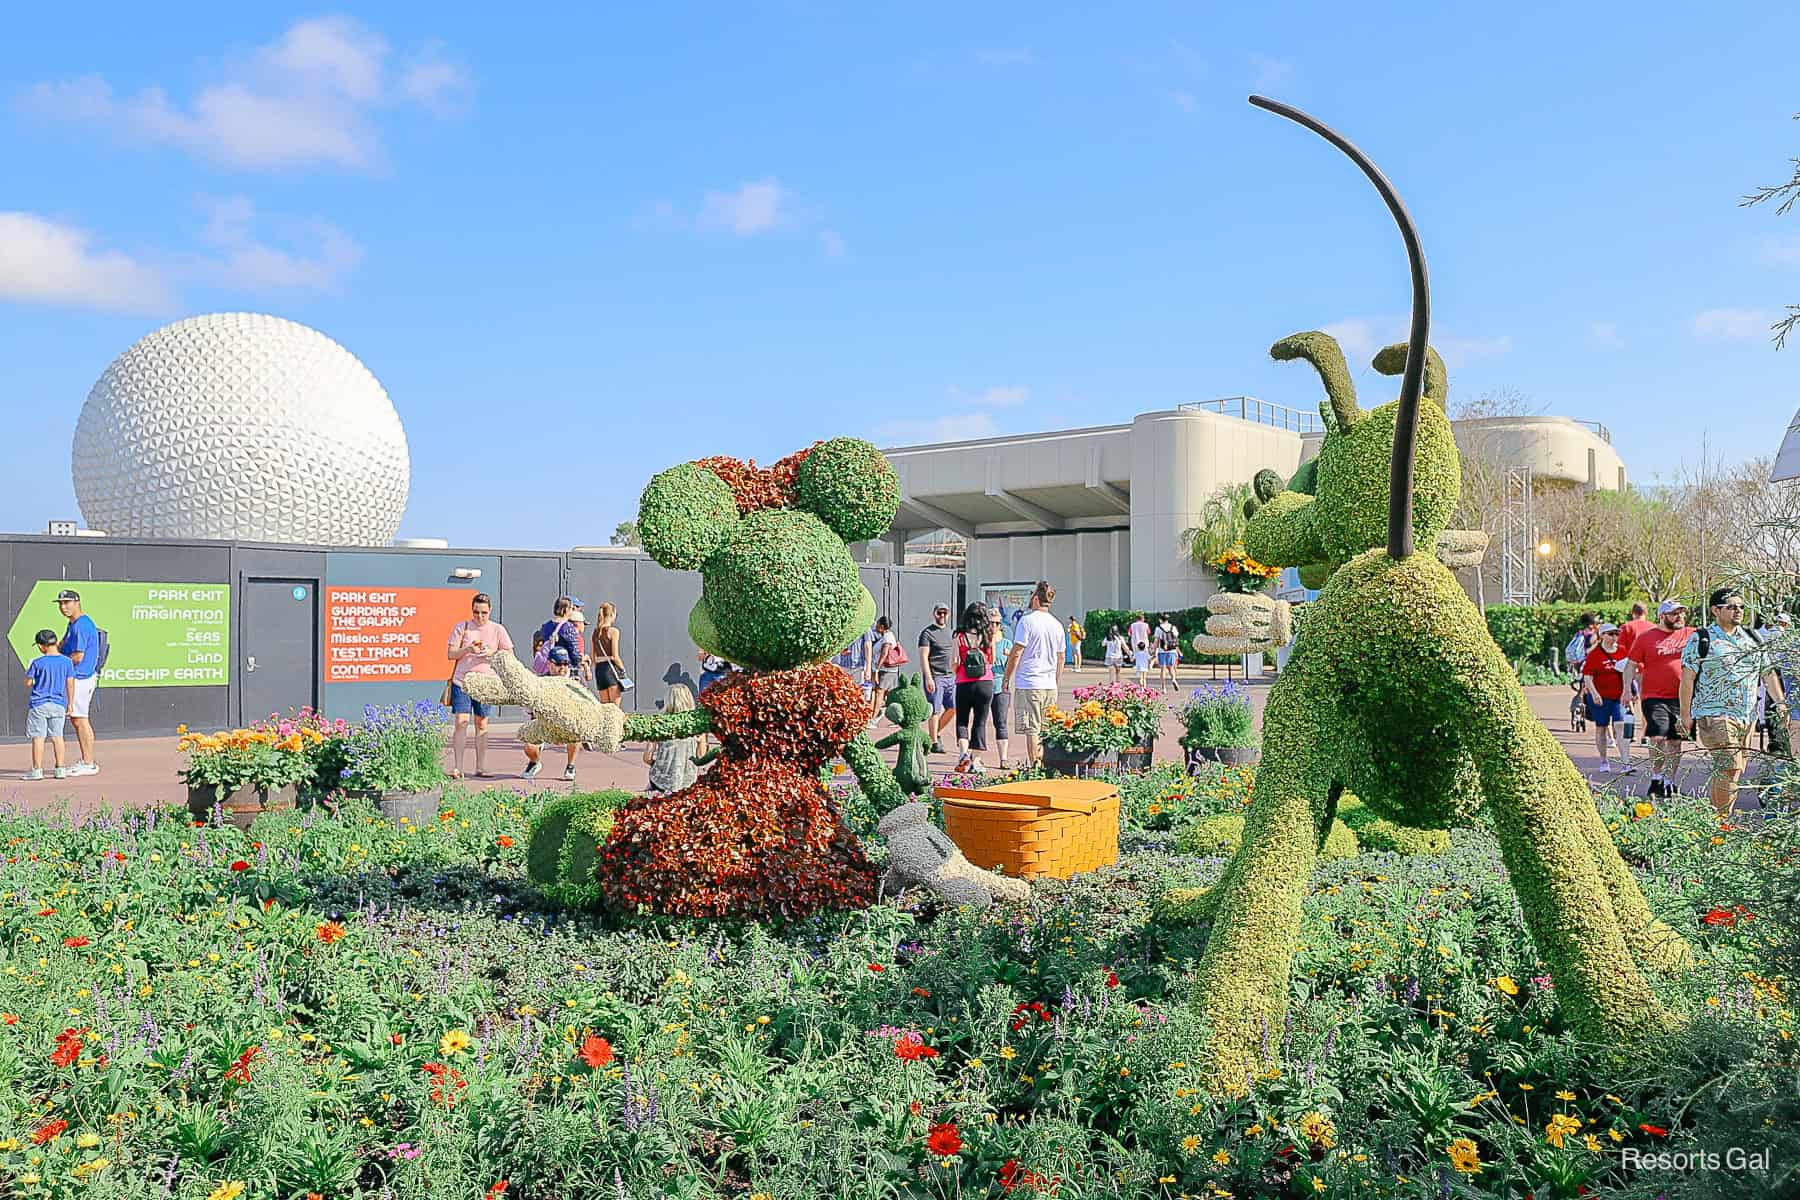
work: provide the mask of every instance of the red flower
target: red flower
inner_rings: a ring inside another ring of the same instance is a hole
[[[874,973],[881,973],[885,971],[885,965],[878,963],[868,963],[868,969]]]
[[[490,1186],[484,1194],[485,1200],[497,1200],[506,1193],[509,1187],[509,1180],[502,1179]]]
[[[514,839],[509,835],[501,834],[496,839],[496,845],[501,848],[511,848],[515,843]],[[502,1181],[501,1185],[496,1186],[503,1186],[506,1181]]]
[[[253,1060],[260,1052],[260,1045],[253,1045],[241,1054],[226,1071],[225,1076],[226,1080],[233,1080],[246,1083],[251,1079],[251,1064]]]
[[[59,1068],[70,1066],[79,1059],[84,1045],[83,1039],[87,1031],[86,1027],[79,1029],[67,1028],[56,1036],[56,1048],[51,1057],[52,1065]]]
[[[234,873],[248,870],[250,865],[245,860],[235,860],[229,865],[229,869]]]
[[[614,1060],[614,1051],[606,1038],[590,1034],[584,1040],[576,1056],[591,1069],[600,1069]]]
[[[1106,979],[1106,986],[1109,988],[1116,988],[1120,986],[1120,982],[1116,972],[1109,970]]]
[[[950,1157],[959,1154],[962,1147],[962,1140],[957,1125],[953,1122],[930,1126],[926,1141],[927,1149],[934,1155],[941,1157]]]
[[[18,1024],[19,1018],[17,1014],[9,1012],[0,1013],[0,1024],[4,1024],[10,1026],[14,1026]]]
[[[907,1035],[896,1039],[894,1043],[894,1055],[903,1061],[917,1061],[939,1057],[939,1051],[926,1045],[915,1035]]]
[[[74,936],[63,939],[63,943],[66,948],[76,949],[85,947],[90,944],[90,940],[84,936]]]
[[[1642,1123],[1639,1127],[1641,1131],[1656,1137],[1667,1137],[1669,1132],[1667,1128],[1652,1124]]]
[[[343,925],[336,921],[327,921],[316,925],[316,937],[322,943],[329,944],[344,937],[347,931]]]
[[[33,1142],[40,1145],[47,1143],[68,1128],[68,1121],[61,1118],[56,1118],[45,1122],[32,1131],[31,1137]]]
[[[37,917],[44,918],[55,915],[57,910],[53,907],[45,907],[38,912]]]
[[[1737,914],[1727,909],[1715,907],[1701,917],[1701,922],[1708,926],[1728,928],[1734,926],[1738,918]]]
[[[916,986],[912,988],[912,994],[924,998],[930,998],[931,994],[930,990],[922,987]]]

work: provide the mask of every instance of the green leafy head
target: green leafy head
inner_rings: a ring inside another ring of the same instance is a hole
[[[1325,385],[1327,398],[1320,407],[1326,431],[1318,456],[1300,469],[1283,492],[1262,504],[1245,528],[1245,548],[1252,557],[1271,565],[1309,568],[1339,563],[1386,542],[1391,465],[1399,405],[1397,400],[1368,411],[1360,409],[1342,352],[1331,336],[1315,331],[1285,337],[1270,350],[1275,359],[1311,361]],[[1454,512],[1460,496],[1460,470],[1458,456],[1444,404],[1447,383],[1443,364],[1436,352],[1428,348],[1423,401],[1419,408],[1413,491],[1414,542],[1428,553]],[[1398,375],[1405,369],[1406,346],[1402,344],[1380,350],[1372,365],[1383,374]]]
[[[888,693],[885,714],[892,723],[907,729],[915,729],[923,725],[930,714],[930,705],[923,689],[921,677],[916,675],[902,677],[900,687]]]
[[[780,670],[821,662],[840,650],[875,621],[875,602],[863,586],[846,544],[878,536],[888,530],[899,504],[899,483],[892,467],[872,444],[841,437],[786,457],[767,468],[723,456],[677,465],[654,476],[640,499],[639,529],[644,548],[660,564],[671,569],[701,571],[704,589],[689,618],[689,632],[699,646],[752,670]]]

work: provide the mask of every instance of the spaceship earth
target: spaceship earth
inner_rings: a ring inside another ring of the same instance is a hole
[[[221,313],[183,319],[147,334],[112,362],[92,388],[79,416],[72,447],[73,483],[86,525],[115,536],[219,539],[324,545],[384,545],[394,537],[407,502],[410,464],[405,434],[395,409],[378,381],[355,356],[324,334],[295,322],[263,314]]]

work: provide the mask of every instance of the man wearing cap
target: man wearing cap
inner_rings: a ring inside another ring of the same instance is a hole
[[[81,759],[67,769],[68,777],[97,774],[100,768],[95,761],[95,739],[90,718],[90,711],[99,680],[99,632],[93,620],[83,612],[79,592],[66,588],[57,595],[56,603],[68,624],[58,650],[70,660],[73,669],[69,692],[68,718],[76,733]]]
[[[1643,710],[1645,734],[1650,743],[1652,776],[1647,794],[1651,799],[1679,793],[1675,777],[1679,764],[1685,727],[1681,711],[1682,649],[1695,631],[1685,625],[1685,605],[1669,598],[1658,605],[1658,625],[1636,636],[1626,661],[1625,684],[1628,691],[1636,683]]]
[[[1606,622],[1599,625],[1596,645],[1587,652],[1581,667],[1584,702],[1587,718],[1594,731],[1595,744],[1600,760],[1599,774],[1610,774],[1609,743],[1623,723],[1624,678],[1620,667],[1628,660],[1619,646],[1620,632],[1618,625]],[[1629,742],[1622,737],[1618,739],[1621,772],[1628,773],[1632,770]]]
[[[1712,754],[1713,766],[1708,783],[1715,814],[1722,820],[1730,818],[1737,788],[1747,762],[1752,713],[1758,697],[1759,679],[1768,689],[1776,718],[1786,720],[1785,693],[1773,667],[1772,657],[1751,629],[1742,623],[1744,600],[1735,589],[1720,588],[1708,597],[1713,621],[1703,632],[1685,642],[1681,656],[1680,702],[1683,725],[1693,724],[1697,741]]]
[[[938,604],[933,612],[932,623],[921,630],[918,642],[923,687],[931,704],[933,715],[926,725],[931,737],[930,753],[943,754],[944,750],[940,739],[942,731],[955,721],[955,690],[954,635],[949,626],[951,612],[948,605]]]

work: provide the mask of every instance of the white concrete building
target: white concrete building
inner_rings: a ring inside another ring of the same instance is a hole
[[[922,531],[946,527],[966,537],[969,598],[1007,597],[1041,577],[1056,584],[1060,610],[1080,614],[1096,608],[1176,609],[1204,603],[1214,590],[1209,573],[1193,565],[1182,550],[1182,532],[1198,524],[1206,501],[1223,485],[1250,481],[1265,466],[1287,476],[1317,452],[1324,431],[1317,415],[1244,396],[1138,415],[1129,424],[887,449],[900,478],[902,501],[890,534],[896,545]],[[1626,486],[1626,471],[1603,426],[1561,417],[1527,416],[1457,422],[1457,442],[1513,465],[1532,467],[1539,478],[1612,490]]]

